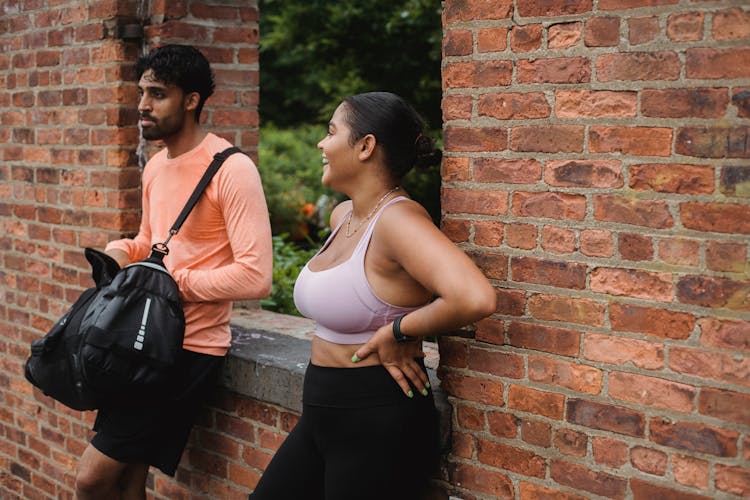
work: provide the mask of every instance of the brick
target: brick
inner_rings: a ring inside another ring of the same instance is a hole
[[[571,493],[562,491],[539,485],[525,482],[519,482],[519,500],[541,500],[545,499],[552,500],[586,500],[586,497]]]
[[[474,347],[470,347],[468,355],[468,368],[478,373],[482,373],[500,377],[519,379],[525,376],[524,362],[523,357],[514,354],[487,350]]]
[[[479,341],[499,345],[505,344],[504,335],[504,322],[493,318],[486,318],[478,321],[476,324],[475,335],[475,339]]]
[[[441,223],[441,231],[450,239],[455,243],[467,242],[469,240],[471,225],[470,221],[463,219],[448,219],[444,218]]]
[[[490,61],[480,61],[448,62],[443,68],[443,82],[446,88],[456,89],[463,88],[494,87],[505,86],[510,85],[512,80],[513,66],[510,61],[494,60]]]
[[[491,495],[497,498],[505,498],[510,499],[514,498],[514,487],[510,478],[504,474],[494,471],[469,464],[461,463],[452,463],[448,465],[449,472],[449,476],[451,483],[470,490]]]
[[[726,166],[721,169],[719,190],[726,195],[750,198],[750,167],[746,166]],[[750,96],[750,92],[747,94]]]
[[[482,128],[462,128],[447,126],[444,132],[445,151],[472,152],[501,151],[507,148],[508,134],[506,129],[494,127]]]
[[[741,234],[750,234],[750,219],[746,218],[747,208],[741,205],[715,203],[688,202],[680,204],[680,215],[683,224],[686,228],[700,231]]]
[[[462,376],[454,372],[447,372],[442,379],[441,386],[448,394],[464,400],[473,401],[489,405],[500,406],[504,405],[504,396],[503,398],[504,387],[503,383],[491,380],[474,377]]]
[[[627,487],[627,480],[623,478],[619,478],[608,473],[592,471],[584,466],[565,461],[558,459],[552,459],[550,463],[550,477],[559,483],[578,490],[582,490],[612,499],[624,499]]]
[[[629,304],[610,304],[610,321],[613,330],[642,333],[655,337],[683,340],[687,339],[695,327],[696,319],[692,313],[671,311],[659,308],[654,308]]]
[[[447,95],[443,97],[442,104],[442,115],[444,121],[459,120],[467,120],[471,119],[473,102],[472,96],[464,95]]]
[[[725,421],[734,422],[743,425],[750,425],[750,395],[740,393],[733,391],[703,387],[701,390],[699,398],[699,413],[714,417]]]
[[[446,24],[462,21],[467,21],[505,19],[509,18],[513,13],[513,4],[512,0],[448,0],[444,3],[443,10]]]
[[[530,250],[536,248],[537,232],[537,227],[530,224],[507,224],[505,227],[505,244],[513,248],[521,248],[526,250]]]
[[[586,200],[584,196],[575,194],[556,192],[513,192],[513,203],[515,215],[522,217],[583,220],[585,216]]]
[[[618,249],[623,260],[638,261],[649,261],[653,259],[654,253],[654,249],[653,238],[635,233],[621,233],[618,238]]]
[[[485,412],[478,408],[462,404],[456,405],[456,421],[460,429],[464,429],[478,431],[484,431],[486,426],[485,416]]]
[[[609,230],[581,230],[579,237],[580,250],[582,254],[590,256],[603,257],[605,258],[614,256],[614,244],[612,234]]]
[[[748,250],[746,245],[740,243],[716,241],[708,241],[706,245],[706,265],[708,269],[721,272],[727,272],[742,273],[746,271],[748,260]]]
[[[580,333],[574,330],[569,329],[549,327],[549,326],[530,323],[514,322],[509,323],[508,332],[508,344],[512,346],[568,356],[577,356],[580,348]]]
[[[510,132],[510,149],[514,151],[548,153],[579,153],[583,152],[584,128],[577,125],[538,125],[536,126],[527,126],[513,127]]]
[[[553,84],[578,84],[591,82],[591,67],[588,59],[580,57],[559,57],[557,58],[550,58],[527,60],[518,60],[516,64],[516,78],[519,83],[532,84],[550,83]]]
[[[528,374],[529,380],[542,383],[559,386],[579,392],[591,394],[599,394],[602,389],[603,372],[597,368],[581,364],[534,356],[528,356]]]
[[[698,320],[698,326],[700,330],[700,342],[702,345],[734,350],[741,350],[750,352],[750,321],[735,320],[722,318],[702,318]]]
[[[701,12],[677,12],[669,15],[667,19],[666,33],[668,38],[675,42],[679,42],[698,41],[703,39],[704,14]]]
[[[658,242],[658,248],[659,258],[664,262],[671,264],[685,266],[698,266],[700,261],[700,244],[698,241],[675,238],[663,239]]]
[[[467,365],[468,350],[466,344],[447,336],[440,336],[438,342],[439,352],[442,365],[460,368],[468,366]]]
[[[750,386],[750,357],[733,355],[693,348],[675,347],[670,352],[670,368],[674,371],[711,379]]]
[[[476,181],[492,183],[497,182],[501,183],[522,184],[529,184],[537,182],[541,179],[541,174],[542,170],[541,165],[537,160],[531,159],[482,158],[473,159],[473,176]]]
[[[605,309],[602,304],[587,299],[555,296],[551,295],[538,294],[531,297],[528,301],[528,307],[529,311],[534,318],[552,321],[567,322],[590,326],[602,326],[604,322]]]
[[[555,254],[568,254],[574,252],[576,247],[575,236],[575,232],[569,229],[552,226],[544,226],[542,229],[542,248],[547,252]]]
[[[712,20],[711,31],[712,37],[716,40],[745,40],[750,39],[750,12],[737,7],[738,8],[731,8],[714,13]]]
[[[657,192],[688,194],[711,194],[714,189],[714,169],[709,166],[705,166],[682,164],[640,164],[631,166],[630,186],[637,190],[653,190]]]
[[[722,49],[702,47],[698,48],[690,48],[685,51],[685,74],[687,78],[698,79],[713,79],[746,78],[750,75],[750,48],[744,47]]]
[[[608,127],[598,126],[592,126],[589,131],[589,148],[592,153],[619,153],[628,155],[649,156],[669,156],[671,152],[671,147],[673,132],[670,128],[613,126]]]
[[[460,56],[471,55],[473,51],[473,33],[471,30],[457,29],[451,29],[446,32],[443,41],[443,52],[444,56]]]
[[[620,366],[625,366],[629,363],[635,367],[650,370],[658,370],[664,367],[664,346],[659,343],[636,339],[609,335],[587,334],[583,340],[583,355],[585,359]]]
[[[546,448],[550,447],[552,443],[552,435],[551,426],[549,423],[536,420],[524,419],[522,422],[521,433],[521,437],[523,441],[536,446],[540,446]]]
[[[701,489],[707,489],[709,480],[710,468],[708,462],[693,457],[674,454],[671,456],[673,477],[677,483],[690,487]]]
[[[544,477],[546,473],[546,460],[542,457],[530,451],[501,443],[484,439],[478,439],[478,444],[477,459],[482,463],[501,469],[533,477]]]
[[[570,2],[563,0],[526,0],[518,5],[518,14],[523,17],[549,17],[578,14],[583,14],[592,10],[592,0],[583,0],[574,2]]]
[[[497,247],[501,245],[503,240],[504,226],[503,222],[489,221],[476,221],[474,224],[474,238],[473,240],[475,244],[484,246]]]
[[[571,423],[597,429],[635,437],[643,437],[645,432],[645,418],[644,414],[631,409],[619,406],[574,398],[569,398],[567,402],[567,421]]]
[[[689,385],[653,377],[621,372],[614,372],[609,374],[609,395],[616,399],[651,407],[663,408],[683,412],[692,412],[696,396],[696,388]]]
[[[718,490],[745,498],[750,497],[750,470],[746,467],[731,466],[720,464],[716,464],[715,469],[715,485]]]
[[[588,439],[586,434],[571,429],[561,428],[556,431],[554,443],[556,448],[563,454],[580,458],[584,457],[587,452],[587,447]]]
[[[510,31],[510,47],[513,52],[527,52],[537,50],[541,47],[542,37],[542,24],[530,24],[528,25],[514,25]]]
[[[442,159],[441,168],[441,177],[447,181],[467,181],[471,179],[470,166],[470,159],[465,157],[447,157]]]
[[[592,17],[586,21],[584,34],[585,38],[585,45],[588,47],[614,47],[619,45],[620,35],[620,17]]]
[[[682,127],[677,130],[675,152],[680,154],[703,158],[750,158],[750,145],[748,145],[748,136],[750,132],[750,128],[746,127]]]
[[[681,303],[699,305],[704,307],[721,308],[743,311],[750,311],[750,283],[746,280],[734,280],[725,278],[689,275],[680,278],[677,283],[676,296]]]
[[[652,418],[649,423],[650,433],[650,440],[658,444],[674,448],[681,449],[723,457],[737,457],[737,449],[738,432],[728,430],[699,423],[670,421],[660,418]]]
[[[676,52],[666,51],[657,51],[655,52],[636,52],[605,54],[595,58],[595,65],[597,77],[600,82],[627,81],[673,81],[678,79],[680,75],[681,65],[679,57]]]
[[[628,457],[628,444],[618,439],[606,437],[592,436],[592,450],[595,462],[613,468],[618,468],[627,463]]]
[[[633,500],[652,500],[657,498],[661,500],[708,500],[711,498],[705,496],[684,491],[685,490],[678,490],[659,485],[653,484],[636,478],[632,478],[630,484],[631,490],[633,494]]]
[[[526,304],[526,296],[524,292],[518,290],[496,289],[497,291],[498,313],[506,315],[519,317],[524,315]]]
[[[659,22],[659,18],[652,16],[647,17],[628,18],[628,39],[631,45],[640,45],[654,41],[658,36],[660,31]]]
[[[689,89],[644,89],[641,94],[641,113],[646,116],[669,118],[719,118],[725,116],[729,103],[728,89],[722,88],[691,88]]]
[[[660,273],[631,269],[607,268],[596,268],[590,274],[590,290],[617,296],[624,296],[647,299],[659,302],[671,302],[674,294],[671,273]]]
[[[506,213],[508,208],[508,194],[502,191],[449,189],[444,189],[441,199],[443,209],[445,213],[456,214],[462,213],[488,215],[500,215]]]
[[[508,407],[513,409],[544,416],[550,418],[560,420],[563,416],[564,395],[560,394],[545,392],[514,384],[510,386],[508,398]]]
[[[497,93],[480,95],[478,103],[478,116],[487,116],[501,120],[534,119],[546,118],[550,116],[551,108],[544,94],[540,92],[531,92],[527,93]]]
[[[547,35],[548,39],[548,48],[554,50],[563,50],[578,45],[582,38],[582,22],[571,22],[569,23],[560,23],[549,26]]]
[[[544,177],[545,182],[553,186],[576,187],[621,187],[623,183],[621,162],[614,160],[552,160],[547,162]]]
[[[475,448],[473,436],[454,432],[452,434],[452,441],[451,448],[453,456],[464,458],[472,458],[474,455]]]
[[[637,103],[637,93],[629,91],[612,91],[572,90],[562,90],[555,93],[555,115],[560,118],[580,118],[585,117],[589,118],[604,117],[636,117]]]
[[[487,420],[490,433],[496,436],[502,437],[510,439],[517,436],[519,425],[519,419],[513,414],[495,411],[487,413]]]
[[[611,222],[616,222],[633,225],[663,229],[674,227],[674,221],[666,203],[660,200],[651,200],[604,194],[594,196],[594,215],[597,220]]]
[[[509,30],[505,27],[491,27],[489,28],[482,28],[477,31],[477,49],[479,53],[496,52],[504,51],[507,47],[507,38]]]
[[[469,255],[475,263],[483,272],[487,278],[492,279],[503,280],[507,278],[508,257],[502,254],[487,252],[468,252]],[[502,308],[498,306],[498,312],[502,312]]]
[[[511,271],[513,280],[519,282],[527,282],[580,290],[584,289],[586,285],[587,266],[583,264],[567,262],[544,260],[540,260],[529,257],[513,257],[511,260]]]

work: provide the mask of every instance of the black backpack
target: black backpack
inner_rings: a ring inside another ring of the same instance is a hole
[[[116,261],[104,253],[90,248],[83,250],[92,268],[92,277],[96,285],[86,290],[44,337],[33,342],[30,355],[25,365],[25,377],[47,395],[76,410],[88,410],[110,406],[140,404],[167,397],[173,384],[173,367],[182,349],[185,326],[184,312],[180,303],[178,286],[164,265],[163,259],[169,252],[167,243],[178,231],[213,176],[227,157],[240,150],[232,147],[216,155],[172,227],[166,240],[153,246],[148,259],[128,265],[121,270]]]

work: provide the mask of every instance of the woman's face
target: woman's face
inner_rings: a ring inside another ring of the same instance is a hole
[[[316,145],[322,152],[323,165],[322,184],[336,190],[341,181],[351,177],[358,160],[357,155],[358,141],[354,144],[350,143],[351,130],[344,119],[346,111],[345,104],[340,104],[328,124],[328,134]]]

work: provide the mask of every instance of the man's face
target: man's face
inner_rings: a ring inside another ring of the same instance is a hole
[[[140,97],[138,108],[141,133],[145,140],[164,140],[180,133],[184,126],[185,120],[193,117],[186,114],[186,96],[180,88],[172,84],[166,84],[155,79],[153,71],[149,68],[143,74],[138,83],[138,90]]]

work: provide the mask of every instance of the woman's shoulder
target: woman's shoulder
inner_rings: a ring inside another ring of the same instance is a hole
[[[345,200],[334,207],[331,212],[329,225],[333,229],[338,226],[346,215],[351,211],[352,207],[352,200]]]

